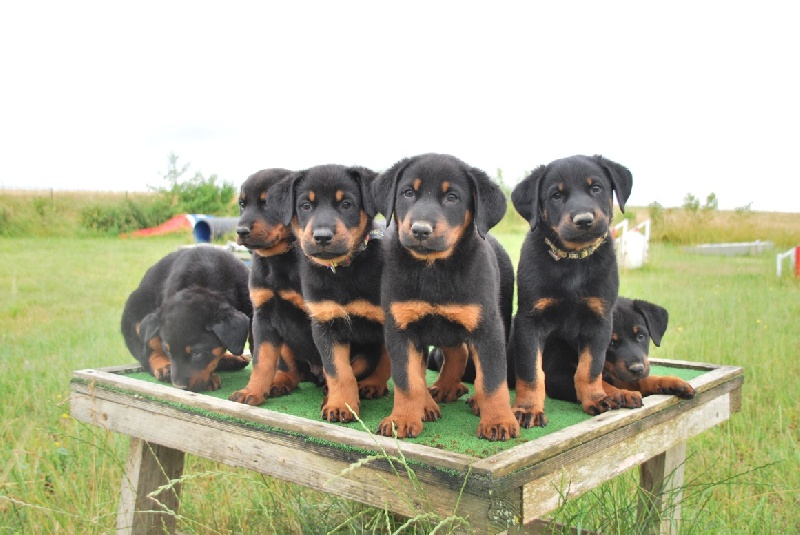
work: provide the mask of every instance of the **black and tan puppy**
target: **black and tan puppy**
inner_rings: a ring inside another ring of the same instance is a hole
[[[241,356],[250,333],[252,310],[247,288],[248,270],[244,263],[228,252],[207,245],[179,250],[169,254],[148,269],[138,287],[127,299],[121,319],[121,329],[129,350],[142,366],[161,381],[171,381],[174,387],[196,391],[217,390],[221,386],[216,370],[230,370],[244,368],[250,360]]]
[[[302,293],[311,321],[313,339],[322,358],[327,390],[322,406],[322,419],[333,422],[348,422],[360,415],[360,399],[372,399],[385,395],[390,374],[390,361],[383,342],[384,315],[380,302],[380,287],[383,259],[381,240],[382,231],[373,227],[374,209],[369,187],[376,174],[365,168],[336,165],[322,165],[296,173],[278,186],[276,194],[268,204],[281,211],[283,224],[292,224],[304,256],[300,264]]]
[[[311,323],[302,297],[299,268],[302,253],[296,246],[296,238],[290,226],[283,223],[281,210],[267,208],[267,202],[274,193],[276,185],[292,173],[283,169],[266,169],[253,174],[242,184],[239,201],[241,214],[237,231],[237,242],[253,252],[249,290],[254,309],[253,324],[254,346],[251,377],[247,385],[230,396],[229,400],[252,405],[260,405],[268,398],[291,393],[302,379],[321,384],[321,359],[311,336]]]
[[[505,440],[517,436],[519,427],[510,406],[510,397],[506,381],[506,342],[499,304],[499,269],[495,250],[485,237],[488,230],[500,221],[506,211],[506,199],[499,187],[483,172],[449,155],[427,154],[400,161],[376,179],[372,195],[388,221],[395,220],[388,230],[382,292],[386,341],[390,356],[395,387],[393,412],[380,423],[378,432],[385,436],[414,437],[422,432],[423,422],[438,419],[441,413],[436,401],[453,400],[467,391],[461,381],[467,360],[471,355],[476,367],[475,396],[469,401],[475,413],[480,415],[477,436],[491,440]],[[438,379],[429,392],[426,384],[424,354],[429,345],[443,349],[444,363]]]
[[[516,186],[512,194],[513,206],[531,225],[522,247],[517,273],[518,291],[518,307],[513,326],[513,352],[516,363],[516,397],[513,409],[522,427],[546,426],[544,372],[542,368],[542,354],[550,340],[561,339],[578,352],[578,362],[574,378],[575,391],[584,411],[594,415],[620,406],[622,400],[613,398],[604,391],[601,376],[612,329],[612,310],[618,294],[619,278],[613,244],[609,236],[609,224],[612,217],[614,191],[622,211],[632,189],[632,175],[625,167],[600,156],[572,156],[540,166]]]
[[[619,297],[614,308],[613,321],[612,341],[607,351],[603,374],[604,380],[615,388],[638,392],[643,396],[657,394],[676,395],[685,399],[692,399],[695,394],[694,388],[687,382],[679,378],[670,376],[650,376],[649,352],[650,340],[659,348],[668,323],[668,311],[661,306],[642,300]]]
[[[659,347],[668,325],[668,311],[662,307],[646,301],[619,297],[613,311],[613,328],[611,342],[607,350],[603,372],[604,388],[611,396],[622,396],[622,407],[641,407],[642,397],[657,394],[675,395],[690,400],[695,394],[694,388],[687,382],[674,376],[651,376],[649,358],[650,340]],[[569,401],[577,401],[573,378],[578,362],[578,352],[559,339],[545,348],[543,362],[548,396]],[[622,390],[620,395],[614,390]]]

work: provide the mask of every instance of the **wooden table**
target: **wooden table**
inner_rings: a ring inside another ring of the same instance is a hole
[[[737,367],[651,359],[654,364],[705,370],[691,382],[698,394],[690,401],[671,396],[649,396],[641,409],[612,411],[486,458],[480,458],[378,436],[357,430],[244,405],[127,377],[131,366],[75,371],[71,385],[71,413],[76,419],[131,436],[131,445],[122,486],[117,522],[118,532],[151,533],[164,527],[173,533],[176,517],[165,510],[177,511],[185,453],[240,467],[408,516],[431,510],[445,518],[455,513],[467,519],[475,532],[536,532],[545,523],[538,519],[556,508],[564,496],[575,497],[639,465],[641,486],[652,499],[640,502],[641,518],[651,518],[651,532],[676,533],[680,519],[680,509],[670,508],[670,518],[659,520],[662,494],[681,492],[687,439],[723,422],[740,409],[743,371]],[[415,476],[410,478],[403,463],[390,461],[399,455],[398,445]],[[158,496],[162,509],[147,495],[167,485]],[[376,459],[353,468],[354,463],[371,455]]]

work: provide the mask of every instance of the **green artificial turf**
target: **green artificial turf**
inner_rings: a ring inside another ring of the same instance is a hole
[[[465,401],[469,395],[465,395],[456,402],[441,404],[442,417],[434,422],[426,422],[421,437],[402,440],[406,442],[422,444],[454,452],[482,458],[488,457],[517,445],[530,441],[589,419],[578,404],[547,398],[546,413],[550,423],[544,428],[520,429],[520,437],[504,442],[492,442],[477,438],[476,433],[479,418],[473,414]],[[268,399],[261,407],[279,412],[313,420],[320,420],[320,407],[322,399],[322,390],[310,383],[302,383],[291,395]],[[374,433],[382,419],[392,412],[391,381],[389,395],[377,400],[362,400],[360,419],[369,431]],[[227,400],[231,393],[246,386],[250,373],[250,367],[240,371],[220,373],[222,386],[219,391],[202,393],[217,398]],[[651,375],[672,375],[689,381],[705,372],[701,370],[655,366],[651,367]],[[137,372],[127,376],[149,382],[157,382],[152,376],[145,372]],[[364,430],[360,422],[341,425],[360,430]],[[436,377],[435,372],[428,371],[428,383],[432,384]],[[468,384],[470,396],[474,385]]]

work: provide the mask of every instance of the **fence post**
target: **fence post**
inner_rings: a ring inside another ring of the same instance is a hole
[[[794,273],[795,277],[800,277],[800,245],[799,245],[795,247],[794,252]]]

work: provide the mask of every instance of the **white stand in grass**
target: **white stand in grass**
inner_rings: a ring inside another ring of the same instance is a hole
[[[796,277],[800,276],[800,258],[800,245],[799,245],[785,252],[777,254],[776,264],[776,272],[778,277],[782,276],[783,261],[787,258],[789,258],[791,271],[793,271]]]
[[[623,268],[628,269],[636,269],[642,267],[648,260],[651,222],[649,219],[630,228],[627,218],[613,227],[614,233],[614,241],[617,254],[618,265]]]

